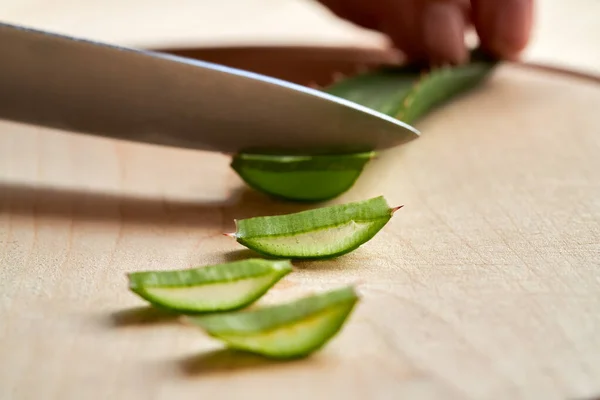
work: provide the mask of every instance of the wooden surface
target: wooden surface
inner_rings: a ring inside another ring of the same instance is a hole
[[[324,350],[303,361],[276,363],[223,350],[220,343],[149,310],[141,300],[127,291],[125,273],[134,270],[190,267],[253,255],[220,233],[233,229],[233,218],[289,212],[307,207],[273,201],[246,188],[228,165],[230,159],[220,155],[121,143],[0,121],[0,399],[196,399],[200,398],[297,399],[582,399],[600,395],[600,125],[597,117],[600,87],[589,80],[506,64],[481,89],[432,114],[418,125],[424,136],[403,148],[389,151],[370,165],[352,190],[334,201],[338,203],[384,194],[393,203],[406,205],[374,239],[347,257],[316,263],[297,263],[298,270],[278,285],[263,301],[281,301],[304,293],[356,282],[364,298],[343,330]]]

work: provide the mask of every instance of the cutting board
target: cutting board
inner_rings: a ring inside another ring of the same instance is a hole
[[[278,284],[260,302],[266,304],[352,283],[357,285],[362,299],[342,331],[321,351],[303,360],[277,362],[225,350],[221,343],[150,308],[127,290],[126,273],[134,270],[186,268],[254,256],[222,233],[232,230],[236,218],[287,213],[314,207],[276,201],[248,188],[230,168],[228,156],[114,141],[0,121],[0,399],[333,399],[585,399],[600,394],[600,128],[598,117],[600,86],[597,79],[560,71],[517,64],[503,64],[483,86],[434,112],[417,124],[423,136],[407,145],[379,154],[351,190],[330,203],[341,203],[383,195],[394,205],[405,205],[375,238],[351,254],[329,261],[295,263],[297,270]],[[271,49],[213,49],[186,53],[275,75],[306,84],[326,79],[334,72],[352,73],[356,67],[391,61],[387,53],[349,50]]]

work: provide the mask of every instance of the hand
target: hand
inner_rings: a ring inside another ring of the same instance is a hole
[[[365,28],[379,31],[387,35],[398,48],[404,52],[409,59],[437,64],[444,63],[458,64],[468,61],[468,50],[465,44],[464,35],[467,29],[474,28],[482,49],[498,58],[513,59],[524,49],[529,39],[532,24],[533,0],[318,0],[335,14]]]

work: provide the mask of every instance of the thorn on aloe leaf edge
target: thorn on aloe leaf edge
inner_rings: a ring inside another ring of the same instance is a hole
[[[404,205],[400,205],[402,206],[398,206],[391,209],[391,214],[393,214],[400,209],[404,207]]]

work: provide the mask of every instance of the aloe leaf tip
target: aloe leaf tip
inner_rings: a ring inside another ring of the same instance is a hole
[[[393,207],[391,210],[391,214],[393,214],[399,210],[404,207],[404,205],[400,205],[400,206]]]

